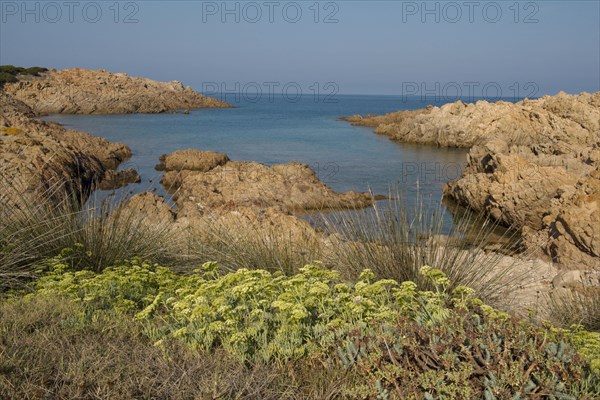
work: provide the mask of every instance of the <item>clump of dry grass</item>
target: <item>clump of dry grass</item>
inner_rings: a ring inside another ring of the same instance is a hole
[[[452,228],[446,227],[445,211],[442,206],[431,201],[427,203],[421,198],[410,208],[398,193],[393,199],[370,209],[325,215],[320,224],[331,234],[327,260],[339,271],[348,277],[355,277],[366,268],[372,269],[378,277],[394,279],[398,281],[413,281],[422,287],[428,287],[419,271],[427,264],[443,271],[454,286],[467,286],[475,290],[477,295],[488,304],[507,308],[507,300],[512,290],[531,283],[533,276],[531,271],[519,271],[516,260],[505,256],[513,252],[518,245],[519,239],[515,231],[505,230],[498,235],[498,224],[466,210],[455,219]]]
[[[62,184],[56,184],[49,187],[41,193],[19,191],[8,185],[2,185],[0,207],[0,291],[17,285],[33,277],[37,264],[44,259],[55,256],[66,248],[72,248],[77,245],[80,250],[74,253],[72,261],[80,268],[98,271],[109,266],[117,260],[127,259],[136,256],[162,262],[172,261],[177,253],[177,242],[166,224],[148,224],[146,216],[141,211],[137,212],[122,206],[127,203],[128,198],[115,198],[102,200],[92,199],[86,202],[87,197],[80,193],[72,193]]]
[[[581,325],[588,331],[600,332],[600,288],[596,287],[590,287],[573,290],[565,289],[553,292],[546,297],[549,311],[549,320],[556,326],[567,328],[574,324]]]
[[[312,229],[291,231],[283,225],[275,224],[259,225],[255,224],[243,225],[233,223],[217,216],[204,219],[202,229],[194,229],[189,237],[189,245],[188,256],[200,263],[211,261],[215,261],[222,265],[224,271],[234,271],[242,268],[255,269],[262,269],[272,272],[280,272],[287,275],[296,274],[304,265],[323,258],[323,244],[321,239]]]

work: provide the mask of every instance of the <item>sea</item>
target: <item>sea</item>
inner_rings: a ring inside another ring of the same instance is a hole
[[[191,148],[226,153],[230,159],[240,161],[255,161],[269,165],[294,161],[308,164],[322,181],[336,191],[361,191],[386,196],[392,193],[401,195],[408,206],[425,197],[430,202],[441,204],[443,186],[448,181],[460,177],[467,160],[467,150],[423,145],[397,143],[375,133],[373,128],[353,126],[339,117],[359,114],[382,114],[400,110],[420,109],[429,105],[440,106],[445,102],[428,101],[419,97],[371,95],[340,95],[325,97],[306,96],[294,99],[283,96],[237,96],[230,93],[218,97],[236,107],[225,109],[204,109],[192,110],[188,113],[116,115],[49,115],[46,120],[60,123],[69,128],[85,131],[112,141],[128,144],[133,151],[133,157],[121,165],[121,169],[133,167],[140,173],[143,182],[120,189],[119,193],[129,195],[145,191],[153,191],[170,199],[160,184],[161,172],[154,170],[161,155],[181,149]]]

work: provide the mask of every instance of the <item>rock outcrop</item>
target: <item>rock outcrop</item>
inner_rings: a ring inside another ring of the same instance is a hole
[[[218,166],[223,165],[229,161],[228,156],[224,154],[210,151],[204,151],[191,149],[179,150],[170,154],[165,154],[160,157],[160,163],[154,168],[158,171],[165,171],[161,183],[169,193],[173,193],[177,191],[181,185],[183,180],[189,175],[199,172],[207,172]]]
[[[52,70],[41,73],[39,77],[31,76],[20,76],[19,82],[5,84],[4,90],[32,108],[34,112],[41,114],[118,114],[141,113],[161,113],[203,108],[230,107],[227,103],[203,95],[177,81],[169,82],[160,82],[144,78],[131,77],[122,73],[115,74],[102,70],[66,69],[64,70]]]
[[[224,154],[193,150],[183,150],[161,157],[166,173],[162,181],[163,185],[174,194],[180,211],[192,209],[196,210],[213,209],[225,207],[230,209],[244,207],[259,209],[277,208],[285,213],[299,212],[311,210],[355,208],[361,208],[372,204],[373,199],[370,194],[353,192],[337,193],[320,181],[308,165],[295,162],[270,166],[254,162],[242,162],[232,161]]]
[[[124,170],[107,170],[105,173],[103,178],[98,185],[97,189],[102,190],[114,190],[126,186],[131,183],[141,183],[141,177],[137,171],[133,168],[129,168]]]
[[[195,237],[206,235],[225,235],[233,241],[237,237],[254,237],[258,240],[271,240],[275,243],[292,241],[305,244],[307,239],[317,241],[320,236],[307,221],[300,219],[297,215],[312,210],[360,208],[373,204],[373,198],[370,194],[350,192],[338,193],[322,183],[306,164],[292,163],[269,166],[253,162],[230,161],[226,154],[188,149],[161,156],[161,163],[155,168],[166,171],[161,182],[167,191],[174,194],[175,209],[171,210],[164,200],[158,200],[155,195],[146,194],[135,196],[130,202],[129,208],[137,210],[146,208],[153,219],[172,223],[172,229],[181,237],[191,233]],[[171,212],[175,216],[170,219]]]
[[[129,217],[134,218],[140,217],[143,222],[152,225],[171,224],[175,223],[175,213],[171,206],[166,203],[163,198],[153,193],[147,192],[143,192],[133,196],[127,201],[121,205],[120,216],[127,218]]]
[[[34,118],[37,114],[28,106],[0,89],[0,187],[2,187],[2,201],[17,201],[10,198],[9,192],[20,195],[29,192],[43,192],[61,187],[61,192],[86,196],[97,184],[103,181],[106,174],[114,175],[113,171],[118,165],[131,156],[131,150],[126,145],[111,143],[104,139],[95,137],[86,133],[65,129],[58,124],[45,122]]]
[[[570,95],[563,93],[534,100],[524,100],[517,103],[480,101],[474,104],[454,103],[422,110],[394,113],[383,116],[351,117],[346,120],[358,125],[376,126],[376,132],[384,134],[397,141],[470,148],[467,167],[460,179],[447,183],[445,194],[463,204],[485,213],[497,220],[521,230],[530,249],[542,249],[545,254],[562,267],[569,269],[600,268],[600,92],[593,94]]]

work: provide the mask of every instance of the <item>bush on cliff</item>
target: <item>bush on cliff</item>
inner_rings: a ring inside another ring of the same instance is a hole
[[[5,72],[0,72],[0,88],[6,83],[10,83],[17,82],[18,80],[15,75],[10,74]]]
[[[23,67],[16,67],[12,65],[0,65],[0,88],[6,83],[18,82],[18,75],[27,75],[38,76],[42,73],[48,71],[48,68],[36,67],[25,68]]]
[[[98,321],[134,321],[140,339],[162,349],[168,358],[174,343],[185,343],[204,358],[211,358],[210,354],[227,354],[224,360],[247,365],[249,370],[261,365],[288,375],[295,369],[313,369],[312,375],[328,376],[338,385],[335,397],[366,398],[462,399],[467,398],[501,399],[506,398],[592,398],[599,393],[598,369],[593,364],[600,356],[597,336],[577,329],[570,331],[538,326],[511,317],[488,306],[473,296],[473,291],[463,286],[449,291],[451,284],[441,271],[427,267],[420,270],[423,277],[435,290],[420,290],[415,283],[376,279],[371,271],[365,270],[356,283],[340,280],[339,274],[316,264],[304,266],[297,275],[288,277],[261,270],[241,270],[223,275],[216,264],[208,263],[193,274],[179,275],[169,269],[136,259],[99,272],[77,271],[69,260],[76,249],[69,249],[44,264],[42,276],[32,287],[34,292],[23,299],[17,297],[11,301],[36,304],[61,298],[64,304],[73,304],[73,312],[61,329],[85,331],[97,326]],[[3,353],[27,375],[27,360],[11,355],[11,343],[5,343]]]

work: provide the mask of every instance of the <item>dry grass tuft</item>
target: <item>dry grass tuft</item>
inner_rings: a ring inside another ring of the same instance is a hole
[[[370,268],[379,278],[390,278],[400,281],[413,281],[421,287],[427,287],[428,283],[424,281],[420,271],[423,266],[428,265],[442,270],[454,286],[468,286],[475,290],[477,295],[488,304],[506,309],[510,307],[508,303],[512,290],[533,283],[533,274],[529,271],[520,271],[517,267],[518,261],[505,255],[514,253],[520,239],[514,231],[504,230],[499,234],[499,226],[490,220],[476,216],[467,210],[460,216],[456,216],[452,228],[446,227],[445,212],[442,206],[420,200],[411,209],[400,195],[389,196],[394,199],[368,210],[358,210],[324,216],[320,224],[331,234],[328,250],[328,260],[335,268],[349,278],[355,277],[366,268]]]
[[[70,194],[63,185],[53,185],[41,195],[29,192],[19,192],[10,188],[1,188],[2,200],[0,204],[0,291],[20,284],[33,277],[38,263],[47,258],[57,256],[63,249],[78,247],[79,251],[74,252],[72,261],[78,268],[99,271],[111,265],[118,260],[122,260],[137,256],[165,263],[172,262],[178,252],[178,241],[173,238],[167,224],[147,224],[144,212],[134,212],[119,206],[126,202],[128,198],[97,201],[93,199],[87,202],[81,199],[81,194]]]
[[[600,332],[600,288],[596,287],[589,287],[589,288],[573,290],[565,289],[553,292],[547,297],[549,312],[550,312],[549,319],[554,325],[567,328],[574,324],[581,325],[588,331]]]

